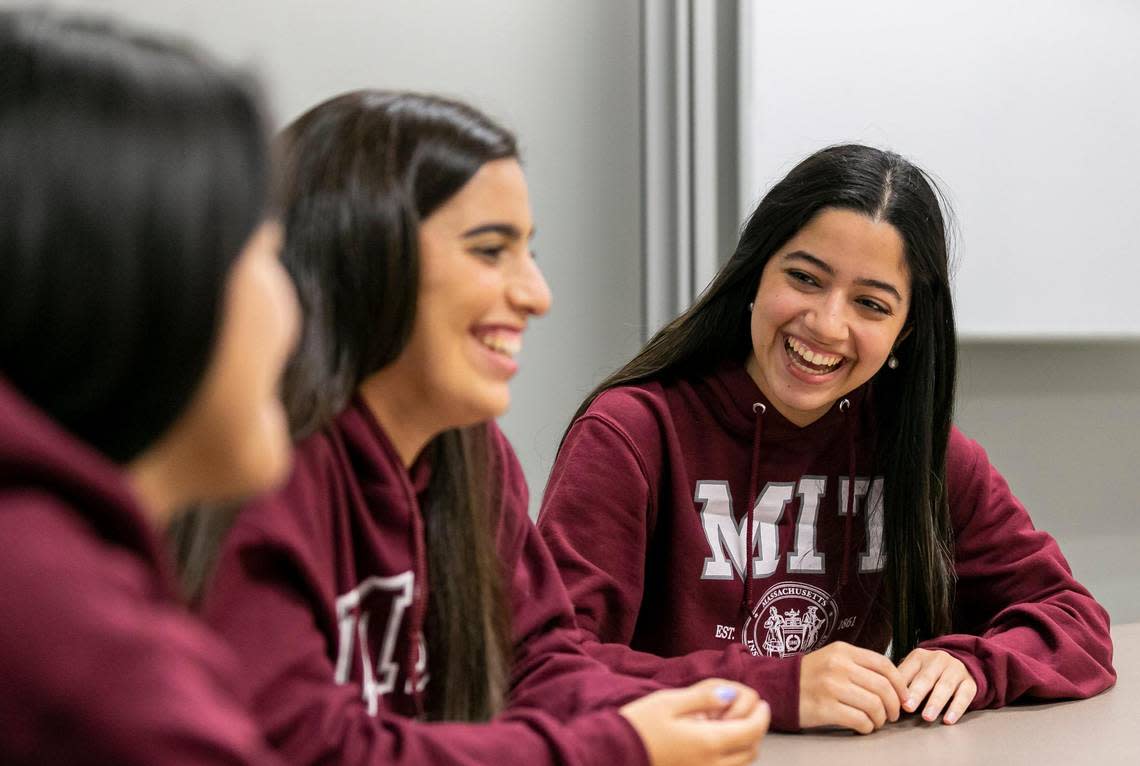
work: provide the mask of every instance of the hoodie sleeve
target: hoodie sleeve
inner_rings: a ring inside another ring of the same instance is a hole
[[[1020,699],[1084,698],[1100,693],[1115,683],[1108,614],[1074,577],[1054,538],[1034,528],[1028,514],[979,445],[953,429],[947,457],[947,477],[954,530],[957,580],[955,633],[924,642],[922,648],[945,650],[965,663],[979,687],[970,709],[999,707]]]
[[[9,502],[0,497],[0,538],[6,546],[0,565],[0,733],[0,762],[7,764],[223,764],[227,765],[278,763],[231,684],[235,668],[230,652],[179,605],[156,589],[155,573],[130,552],[97,539],[69,508],[53,501]]]
[[[528,495],[521,467],[506,440],[496,431],[496,449],[502,468],[503,501],[500,508],[499,545],[501,557],[506,564],[515,652],[509,705],[511,709],[540,708],[564,720],[578,714],[619,706],[661,688],[661,684],[616,673],[585,652],[567,592],[550,553],[527,514]]]
[[[538,706],[508,710],[499,720],[481,724],[418,721],[393,712],[384,705],[375,715],[368,712],[358,683],[337,684],[333,656],[336,638],[319,624],[325,601],[298,552],[247,525],[226,546],[205,607],[210,620],[231,643],[243,661],[243,679],[253,691],[253,709],[269,739],[289,763],[403,766],[452,763],[461,766],[498,766],[506,761],[547,766],[588,766],[621,762],[648,764],[644,748],[633,727],[612,708],[568,718]]]
[[[723,650],[709,649],[667,659],[630,648],[644,596],[644,575],[656,513],[655,480],[650,479],[660,461],[645,458],[625,429],[603,414],[588,413],[573,424],[559,452],[548,481],[538,525],[566,585],[587,652],[617,672],[654,680],[670,686],[685,686],[713,676],[741,682],[755,688],[772,708],[772,729],[787,731],[799,729],[799,681],[801,657],[773,658],[752,656],[744,645],[736,642]]]

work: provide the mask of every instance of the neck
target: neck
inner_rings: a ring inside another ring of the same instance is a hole
[[[438,408],[433,408],[416,388],[404,384],[409,378],[393,370],[394,364],[376,373],[360,386],[359,392],[366,405],[383,428],[405,467],[410,467],[431,440],[449,427],[440,422]]]

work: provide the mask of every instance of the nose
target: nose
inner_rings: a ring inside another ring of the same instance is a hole
[[[519,268],[512,277],[508,286],[507,296],[512,307],[523,313],[536,316],[542,316],[548,312],[552,301],[551,291],[542,273],[534,259],[528,256],[521,264]]]
[[[846,299],[838,290],[821,296],[821,300],[810,309],[805,316],[805,323],[807,327],[818,340],[825,343],[841,342],[847,338],[849,331]]]

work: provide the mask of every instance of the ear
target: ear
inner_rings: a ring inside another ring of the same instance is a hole
[[[913,329],[913,324],[907,324],[901,331],[892,347],[892,351],[895,351],[911,333]]]

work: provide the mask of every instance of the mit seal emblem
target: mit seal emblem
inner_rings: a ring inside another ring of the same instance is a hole
[[[825,644],[835,627],[838,619],[837,606],[830,594],[813,586],[797,582],[782,582],[766,591],[745,622],[742,640],[752,654],[783,657],[794,654],[806,653]]]

